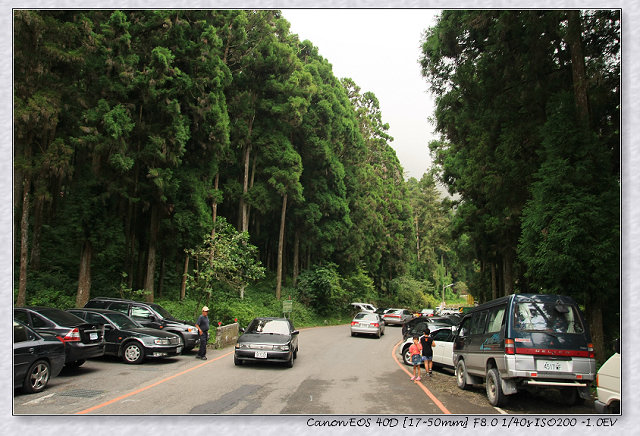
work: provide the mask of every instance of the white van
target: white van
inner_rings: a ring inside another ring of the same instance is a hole
[[[596,377],[597,395],[597,400],[595,400],[594,405],[597,413],[611,413],[620,414],[621,390],[620,380],[621,368],[621,360],[619,350],[619,344],[616,344],[616,351],[602,366],[599,370]]]

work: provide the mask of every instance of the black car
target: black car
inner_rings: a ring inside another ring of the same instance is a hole
[[[132,319],[120,312],[104,309],[85,309],[70,309],[69,312],[89,322],[104,325],[105,354],[121,357],[126,363],[135,364],[141,363],[147,357],[162,357],[179,355],[182,351],[183,347],[182,339],[176,334],[166,331],[144,327]]]
[[[64,342],[66,355],[65,364],[70,367],[79,367],[88,359],[102,356],[104,352],[103,330],[101,325],[88,323],[82,319],[72,314],[59,309],[43,307],[27,307],[23,308],[14,308],[14,318],[29,326],[38,333],[50,333],[55,335]]]
[[[97,297],[90,300],[85,306],[85,308],[98,308],[114,310],[122,313],[128,316],[143,326],[171,332],[181,336],[185,352],[192,350],[199,342],[199,333],[194,323],[176,319],[168,311],[158,304],[123,299],[104,297]]]
[[[298,339],[299,331],[294,329],[291,319],[283,318],[261,317],[253,319],[246,329],[240,329],[243,334],[239,337],[235,348],[234,361],[235,365],[240,365],[245,361],[265,361],[284,362],[288,367],[292,367],[297,356],[298,348]]]
[[[65,364],[65,344],[54,335],[45,333],[39,334],[22,323],[14,319],[13,324],[13,342],[14,388],[20,388],[26,393],[38,393],[45,389],[50,379],[58,375]]]
[[[425,329],[425,328],[429,328],[430,331],[441,328],[449,327],[453,327],[457,325],[457,322],[447,317],[418,317],[406,322],[402,326],[402,330],[403,340],[405,340],[409,337],[416,336],[421,336]]]

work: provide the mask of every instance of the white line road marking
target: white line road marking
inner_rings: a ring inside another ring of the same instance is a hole
[[[54,393],[52,393],[36,399],[23,403],[23,405],[37,404],[43,401],[48,398],[49,398],[53,396],[57,394]]]
[[[498,407],[494,407],[494,409],[496,409],[499,413],[507,415],[505,414],[509,414],[507,412]]]

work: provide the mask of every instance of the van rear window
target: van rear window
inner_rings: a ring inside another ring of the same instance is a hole
[[[584,328],[575,306],[565,305],[560,311],[554,302],[519,302],[514,313],[514,325],[515,329],[523,331],[543,331],[559,333],[572,333],[579,334],[584,332]]]

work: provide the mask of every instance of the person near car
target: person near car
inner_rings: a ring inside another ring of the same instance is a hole
[[[200,336],[200,344],[198,352],[196,358],[204,360],[207,360],[206,353],[206,349],[208,337],[209,324],[208,313],[209,309],[207,306],[203,306],[202,313],[199,317],[196,323],[197,328]]]
[[[425,367],[425,374],[431,377],[432,375],[433,356],[433,352],[432,348],[436,346],[432,336],[430,336],[430,331],[427,327],[420,338],[420,343],[422,351],[422,356],[421,358],[424,363]]]
[[[413,339],[413,343],[410,347],[409,350],[411,357],[411,361],[413,365],[413,375],[410,379],[416,381],[421,381],[420,372],[420,366],[422,361],[421,354],[421,349],[420,338],[416,335]]]

